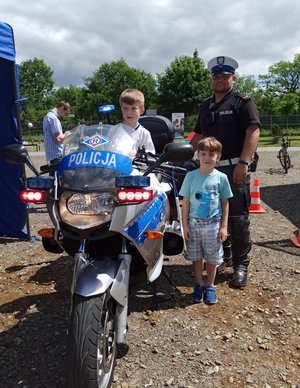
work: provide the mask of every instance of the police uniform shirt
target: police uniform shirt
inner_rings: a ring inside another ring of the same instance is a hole
[[[223,147],[221,160],[240,157],[244,142],[247,127],[253,123],[260,125],[260,120],[256,106],[252,100],[248,97],[236,96],[236,92],[232,91],[216,104],[214,102],[214,98],[211,98],[205,101],[200,105],[200,109],[196,125],[194,131],[198,134],[205,136],[203,137],[214,136],[222,143]],[[236,104],[237,99],[239,99],[238,104]],[[238,109],[235,108],[239,105]]]

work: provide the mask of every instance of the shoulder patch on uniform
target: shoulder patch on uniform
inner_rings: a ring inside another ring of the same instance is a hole
[[[246,94],[240,92],[236,92],[235,95],[235,96],[240,98],[245,101],[249,100],[251,97]]]
[[[200,109],[206,105],[204,104],[208,105],[206,104],[210,104],[212,98],[210,97],[206,99],[199,104],[199,109]]]

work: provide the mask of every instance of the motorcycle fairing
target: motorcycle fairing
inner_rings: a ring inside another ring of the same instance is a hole
[[[134,241],[136,245],[141,245],[145,241],[146,237],[146,230],[158,230],[166,213],[166,193],[162,193],[159,195],[145,207],[141,213],[128,227],[123,229],[123,235],[128,238],[132,241]]]
[[[91,137],[81,141],[80,143],[85,145],[93,149],[106,144],[110,141],[103,137],[98,134],[95,134],[95,135]]]
[[[83,167],[93,167],[104,168],[112,170],[116,170],[126,175],[130,175],[132,172],[132,160],[127,156],[113,152],[109,151],[101,150],[86,150],[74,152],[65,156],[62,160],[58,170],[58,175],[61,175],[65,171],[71,170]]]
[[[159,257],[152,261],[152,262],[150,266],[149,264],[146,270],[148,281],[151,283],[155,281],[160,275],[162,270],[163,265],[164,255],[162,252]]]
[[[164,221],[166,210],[166,193],[162,193],[157,196],[153,202],[148,205],[130,225],[121,232],[126,237],[133,242],[136,247],[143,257],[148,266],[146,271],[148,280],[152,283],[160,275],[164,257],[163,252],[163,239],[155,240],[149,240],[147,237],[147,230],[154,230],[163,231]]]

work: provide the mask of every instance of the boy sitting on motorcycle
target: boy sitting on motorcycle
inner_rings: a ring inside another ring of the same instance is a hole
[[[146,152],[154,154],[156,153],[154,145],[149,131],[141,125],[138,121],[140,117],[145,111],[144,104],[145,100],[144,95],[140,90],[136,89],[125,89],[121,94],[119,98],[120,107],[122,112],[123,119],[122,123],[118,124],[111,129],[111,134],[113,130],[116,134],[120,127],[123,127],[130,136],[135,140],[134,148],[135,154],[138,149],[144,147]],[[168,199],[167,202],[167,210],[166,219],[169,223],[170,215],[170,207]],[[132,155],[133,157],[136,155]]]
[[[111,131],[117,132],[120,127],[123,127],[129,135],[133,138],[135,142],[134,149],[135,153],[139,148],[145,147],[145,151],[150,153],[155,154],[155,148],[149,131],[141,125],[138,121],[140,117],[144,112],[144,101],[145,101],[143,93],[137,89],[125,89],[121,94],[119,98],[120,107],[122,112],[123,122],[113,127]]]

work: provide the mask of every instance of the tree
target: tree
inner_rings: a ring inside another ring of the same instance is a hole
[[[82,96],[82,103],[80,109],[83,112],[94,118],[97,113],[99,106],[105,104],[114,104],[117,110],[119,106],[118,98],[122,91],[128,88],[136,88],[141,90],[145,96],[145,103],[146,107],[153,107],[156,101],[157,92],[156,91],[156,81],[152,75],[140,70],[131,67],[126,63],[124,59],[121,59],[110,63],[106,63],[100,66],[91,77],[85,79],[85,85]],[[120,112],[118,117],[121,118]]]
[[[78,108],[78,106],[82,92],[82,88],[75,85],[71,85],[68,87],[62,87],[58,89],[51,93],[51,95],[48,100],[48,101],[52,101],[51,102],[50,106],[55,105],[60,101],[64,101],[69,102],[71,106],[71,110],[74,110]]]
[[[250,96],[254,101],[260,114],[268,115],[270,114],[274,114],[275,110],[274,104],[275,102],[275,94],[271,91],[269,87],[263,89],[255,79],[253,75],[246,75],[240,76],[238,75],[236,80],[234,84],[234,90],[239,91],[245,94]]]
[[[286,115],[286,116],[299,113],[299,94],[295,93],[287,93],[275,99],[275,114]]]
[[[274,115],[276,111],[276,96],[273,92],[268,89],[269,88],[265,89],[258,87],[251,95],[251,96],[255,102],[260,115]]]
[[[209,72],[206,68],[203,61],[199,58],[197,49],[195,50],[192,57],[186,56],[176,57],[171,63],[164,73],[158,74],[158,89],[159,95],[158,100],[159,112],[163,115],[171,117],[172,112],[182,112],[187,115],[197,113],[197,106],[208,97],[211,93],[209,77]]]
[[[280,61],[275,64],[268,69],[268,74],[260,76],[260,82],[263,86],[267,86],[271,89],[278,94],[295,93],[300,92],[300,54],[295,54],[293,62],[284,61]]]
[[[43,60],[35,58],[21,62],[19,67],[20,81],[20,94],[21,98],[27,98],[25,105],[25,110],[21,110],[21,122],[32,121],[39,121],[42,119],[43,113],[46,108],[46,99],[50,94],[54,87],[53,72],[50,67],[45,64]]]
[[[235,91],[239,91],[248,95],[252,97],[253,94],[257,88],[257,83],[253,75],[246,75],[240,76],[238,75],[236,80],[234,84],[234,89]]]
[[[82,99],[83,92],[82,88],[75,85],[70,85],[68,88],[62,87],[52,92],[47,101],[47,107],[53,107],[60,101],[65,101],[70,103],[71,110],[70,111],[70,115],[64,120],[66,123],[64,126],[64,128],[68,127],[68,129],[75,126],[78,122],[85,117],[81,117],[80,110],[80,106]]]

